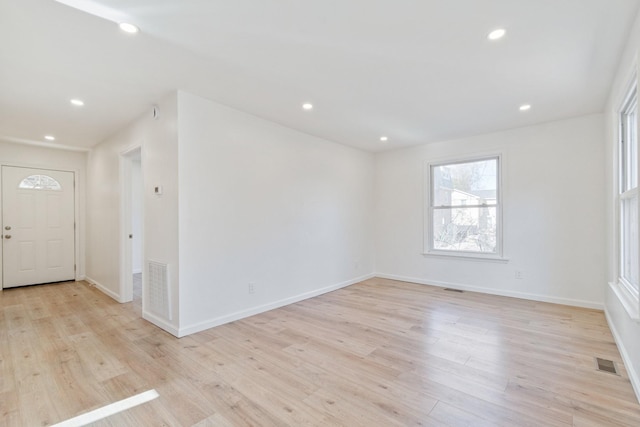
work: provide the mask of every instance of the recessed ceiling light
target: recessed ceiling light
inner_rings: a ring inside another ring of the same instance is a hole
[[[521,105],[519,108],[520,111],[526,111],[531,109],[531,105],[527,104],[523,104],[525,105]]]
[[[48,135],[44,136],[45,139],[50,141],[54,141],[55,139],[55,137],[51,135]]]
[[[305,110],[311,110],[313,109],[313,105],[310,103],[306,103],[302,105],[302,108]]]
[[[385,142],[389,141],[388,140],[388,137],[386,136],[381,136],[380,139],[380,141]]]
[[[78,99],[72,99],[70,100],[71,104],[72,104],[76,106],[84,106],[84,102],[82,100]]]
[[[125,32],[132,34],[139,32],[139,28],[136,26],[132,24],[123,22],[119,24],[120,29]]]
[[[502,28],[500,28],[492,31],[488,34],[487,38],[490,40],[497,40],[502,38],[506,34],[506,30]]]

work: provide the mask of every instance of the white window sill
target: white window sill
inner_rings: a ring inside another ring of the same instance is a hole
[[[432,257],[446,259],[457,259],[461,260],[482,261],[486,262],[507,263],[509,262],[509,259],[498,255],[487,254],[483,254],[467,252],[457,252],[435,251],[424,252],[422,256],[428,257]]]
[[[640,323],[640,302],[636,296],[632,295],[630,291],[623,285],[619,283],[611,283],[610,281],[609,285],[612,290],[625,309],[630,318],[634,321]]]

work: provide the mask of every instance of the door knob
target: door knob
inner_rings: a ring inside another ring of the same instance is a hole
[[[11,235],[5,235],[5,237],[4,235],[5,239],[11,239]]]
[[[11,226],[5,226],[5,228],[4,226],[5,230],[11,230]]]

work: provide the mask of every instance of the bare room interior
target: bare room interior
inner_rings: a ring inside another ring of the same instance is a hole
[[[0,195],[2,224],[0,312],[0,426],[636,426],[640,425],[640,259],[637,102],[640,7],[639,0],[271,1],[245,0],[0,0]]]

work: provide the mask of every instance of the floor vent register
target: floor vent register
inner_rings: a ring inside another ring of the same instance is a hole
[[[596,361],[596,366],[599,371],[601,371],[618,375],[618,374],[615,363],[611,360],[604,359],[596,357],[595,359]]]

